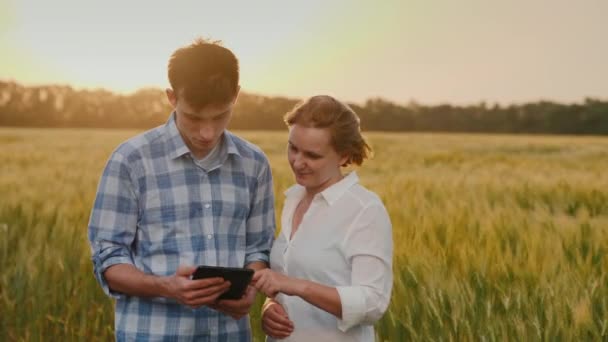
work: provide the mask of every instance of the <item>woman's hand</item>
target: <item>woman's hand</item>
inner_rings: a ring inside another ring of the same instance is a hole
[[[267,300],[262,310],[262,326],[263,330],[267,335],[277,339],[282,339],[290,336],[294,328],[293,322],[289,318],[281,304],[273,300]]]
[[[270,298],[274,298],[279,292],[288,295],[296,295],[303,284],[300,280],[289,277],[281,273],[276,272],[269,269],[263,269],[255,272],[252,282],[253,286]]]

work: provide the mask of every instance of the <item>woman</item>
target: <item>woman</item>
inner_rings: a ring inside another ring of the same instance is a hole
[[[372,151],[360,132],[359,119],[351,108],[329,96],[315,96],[298,105],[284,117],[289,130],[288,159],[297,183],[285,192],[286,197],[281,221],[282,231],[272,247],[270,258],[271,269],[256,272],[253,281],[255,287],[269,297],[264,306],[262,315],[263,327],[270,340],[279,339],[290,341],[374,341],[373,323],[380,319],[388,306],[392,285],[392,235],[390,219],[379,197],[359,184],[356,172],[343,175],[341,167],[351,164],[361,165]]]

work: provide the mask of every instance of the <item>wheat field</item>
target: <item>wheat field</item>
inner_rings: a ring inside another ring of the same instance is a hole
[[[433,134],[397,134],[369,133],[368,137],[375,150],[375,157],[357,171],[363,184],[380,195],[388,209],[393,223],[395,247],[394,271],[395,281],[389,310],[376,326],[378,341],[453,341],[608,340],[608,138],[582,137]],[[60,340],[109,340],[113,338],[113,312],[111,300],[104,296],[94,279],[87,240],[87,223],[99,176],[110,153],[119,143],[139,132],[123,130],[24,129],[0,128],[0,340],[17,341]],[[286,132],[241,132],[243,136],[257,144],[268,154],[274,173],[277,215],[282,207],[282,192],[293,183],[285,155]],[[259,323],[259,299],[251,313],[256,340],[263,340]]]

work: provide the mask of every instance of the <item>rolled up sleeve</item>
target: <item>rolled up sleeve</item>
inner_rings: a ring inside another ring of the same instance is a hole
[[[117,298],[123,295],[111,290],[103,274],[110,266],[118,264],[134,264],[132,256],[131,246],[135,238],[138,213],[137,197],[135,193],[130,170],[124,159],[120,154],[114,153],[106,165],[100,181],[88,227],[88,236],[91,249],[94,272],[96,278],[103,290],[109,296]]]
[[[119,298],[123,296],[122,294],[111,290],[104,276],[104,272],[111,266],[118,264],[134,264],[131,256],[127,248],[121,246],[117,246],[111,243],[98,243],[98,246],[93,253],[94,274],[103,291],[108,295],[115,298]]]
[[[258,261],[269,262],[269,256],[274,238],[275,226],[274,196],[273,191],[273,183],[270,168],[266,160],[258,177],[251,208],[247,223],[245,265]]]
[[[392,269],[392,261],[393,247],[391,222],[384,206],[380,203],[376,203],[363,210],[349,231],[344,242],[344,248],[352,266],[351,277],[351,285],[337,287],[342,307],[342,318],[338,320],[338,329],[344,332],[357,325],[367,324],[371,325],[380,319],[388,307],[390,300],[393,280]]]

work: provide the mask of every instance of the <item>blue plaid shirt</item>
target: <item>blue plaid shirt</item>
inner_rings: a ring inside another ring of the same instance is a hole
[[[131,264],[146,273],[161,276],[174,275],[179,265],[204,265],[240,267],[256,261],[267,261],[274,236],[275,222],[271,171],[266,157],[259,148],[225,131],[217,165],[207,170],[199,167],[177,130],[174,113],[167,123],[126,141],[113,152],[102,175],[90,219],[89,233],[95,276],[106,294],[116,298],[115,313],[115,331],[117,340],[172,340],[250,341],[251,335],[248,316],[237,320],[206,307],[193,309],[166,298],[144,298],[124,295],[110,290],[102,272],[114,264]]]

